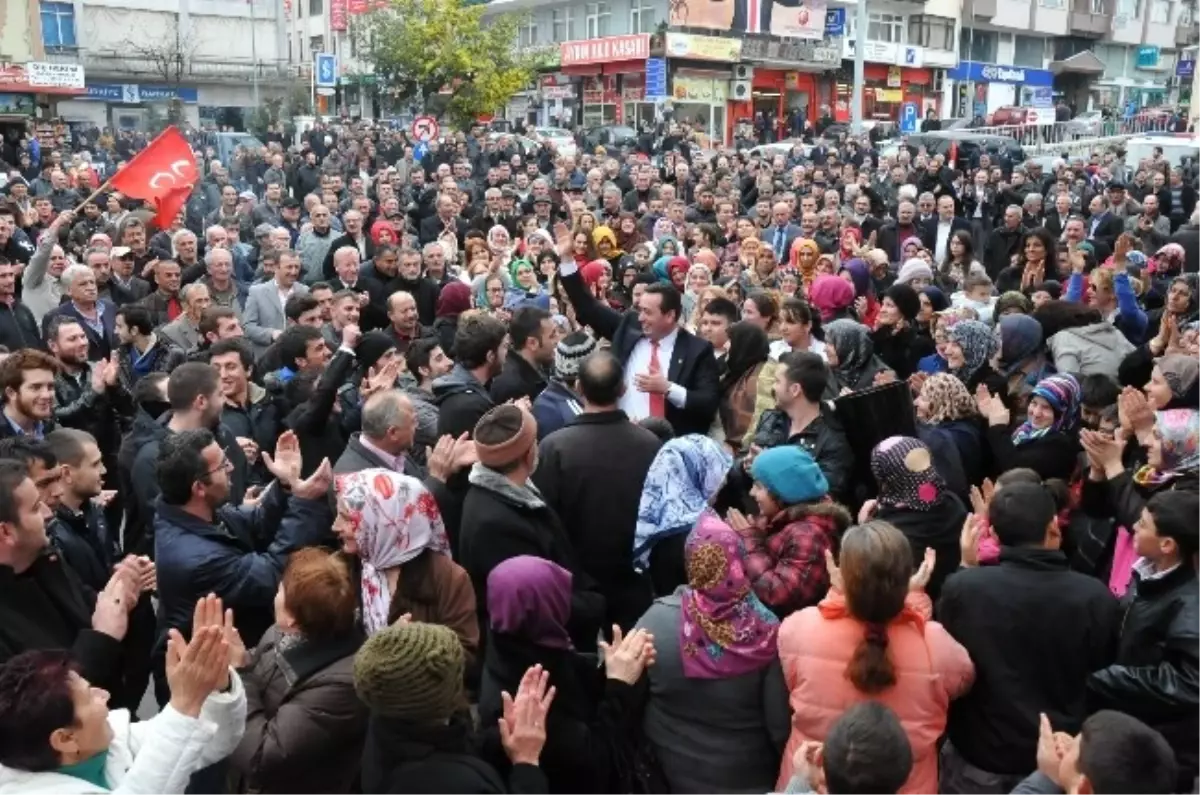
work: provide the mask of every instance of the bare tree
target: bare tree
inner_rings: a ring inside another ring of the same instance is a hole
[[[137,41],[127,38],[123,46],[137,59],[146,63],[156,78],[160,79],[168,86],[177,90],[191,71],[191,64],[198,45],[196,37],[184,37],[181,32],[177,16],[172,16],[169,29],[161,40]],[[177,96],[168,102],[168,123],[177,125],[183,121],[183,103]]]

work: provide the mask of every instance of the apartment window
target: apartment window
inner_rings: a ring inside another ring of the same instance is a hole
[[[552,25],[553,41],[558,42],[569,41],[574,38],[573,21],[571,10],[568,6],[567,8],[556,9],[552,10]]]
[[[319,15],[323,13],[323,0],[308,0],[308,10],[310,16]]]
[[[518,30],[518,43],[520,47],[532,47],[538,44],[538,26],[535,18],[530,17],[528,21],[520,26]]]
[[[1177,22],[1177,26],[1184,27],[1189,27],[1195,24],[1194,19],[1194,13],[1192,4],[1184,1],[1181,5]]]
[[[1102,15],[1107,14],[1106,4],[1106,0],[1091,0],[1091,14]]]
[[[1050,9],[1063,9],[1065,4],[1064,0],[1038,0],[1040,6]]]
[[[1133,15],[1135,19],[1141,19],[1143,15],[1144,8],[1144,4],[1143,0],[1135,0],[1134,7],[1134,13]]]
[[[42,39],[44,46],[58,48],[73,48],[77,46],[75,31],[74,4],[66,2],[41,2],[41,13]]]
[[[954,19],[927,15],[918,15],[910,18],[908,28],[908,43],[932,49],[954,51],[955,31],[956,26]]]
[[[961,59],[986,63],[997,63],[998,36],[996,32],[963,28],[961,32],[959,50],[962,54]]]
[[[1165,25],[1170,23],[1170,2],[1167,0],[1153,0],[1150,9],[1150,22],[1152,23]]]
[[[610,11],[607,2],[587,3],[585,9],[586,16],[585,21],[585,32],[586,38],[599,38],[609,35]]]
[[[309,50],[311,55],[315,56],[316,53],[321,53],[325,52],[324,47],[324,40],[323,36],[315,36],[309,38]]]
[[[903,42],[903,33],[905,22],[904,16],[874,12],[869,14],[867,40],[884,42],[899,43]]]
[[[646,0],[632,0],[630,24],[629,32],[634,34],[641,33],[650,33],[654,31],[656,22],[655,17],[655,8]]]
[[[1014,39],[1014,56],[1013,65],[1038,69],[1042,69],[1044,60],[1046,39],[1038,37],[1018,35]]]

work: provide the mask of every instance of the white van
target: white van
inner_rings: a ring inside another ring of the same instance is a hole
[[[1193,163],[1200,162],[1200,136],[1185,134],[1165,134],[1163,135],[1140,136],[1129,139],[1125,144],[1126,155],[1125,162],[1131,168],[1136,169],[1141,160],[1153,158],[1155,148],[1161,148],[1165,159],[1173,167],[1180,166],[1184,158],[1189,158]]]

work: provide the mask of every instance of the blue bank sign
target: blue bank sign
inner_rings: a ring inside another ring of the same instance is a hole
[[[1053,85],[1054,74],[1046,70],[993,64],[970,61],[963,61],[955,68],[947,71],[947,77],[954,80],[1013,84],[1039,87],[1040,86],[1048,87]]]
[[[78,98],[83,99],[128,104],[138,104],[152,102],[163,102],[176,99],[188,104],[198,104],[198,92],[197,88],[140,85],[136,84],[87,84],[86,95]]]

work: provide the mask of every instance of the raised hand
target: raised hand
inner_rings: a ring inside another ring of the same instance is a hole
[[[613,625],[613,640],[612,645],[603,641],[599,643],[603,656],[607,677],[632,685],[638,680],[647,666],[653,664],[654,657],[653,636],[645,630],[640,628],[623,637],[619,625]]]
[[[967,515],[960,533],[960,548],[961,566],[972,567],[978,566],[978,544],[983,531],[983,522],[976,514],[971,513]]]
[[[911,577],[909,583],[909,591],[924,591],[930,581],[936,562],[936,550],[932,547],[927,547],[922,561],[915,573]]]
[[[293,484],[292,493],[298,497],[315,500],[325,498],[333,484],[333,477],[332,466],[328,458],[325,458],[317,469],[307,479]]]
[[[228,682],[230,651],[221,627],[206,626],[194,629],[191,642],[185,642],[178,629],[169,629],[166,659],[166,674],[171,693],[170,705],[179,713],[197,718],[207,697]]]
[[[275,478],[283,485],[291,488],[299,478],[303,463],[298,438],[293,430],[283,432],[277,441],[274,456],[265,451],[261,452],[263,463]]]
[[[529,668],[523,676],[515,698],[506,692],[501,693],[503,712],[498,724],[502,745],[512,764],[538,764],[541,751],[545,744],[547,715],[556,693],[555,688],[549,686],[549,675],[539,664]]]

